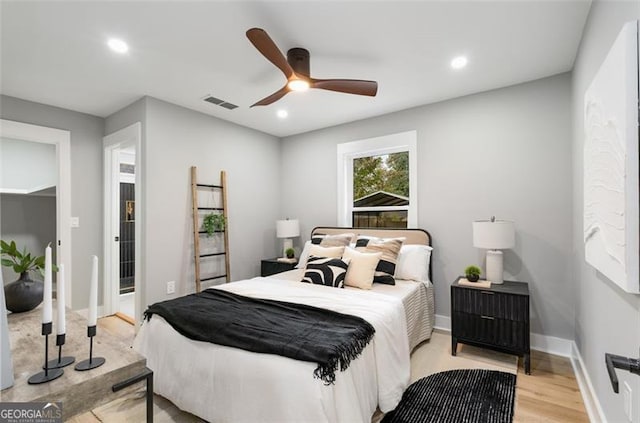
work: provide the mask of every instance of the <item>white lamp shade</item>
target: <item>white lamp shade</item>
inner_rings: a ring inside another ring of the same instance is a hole
[[[300,233],[299,221],[296,219],[290,219],[286,220],[278,220],[276,226],[277,238],[288,238],[299,237]]]
[[[515,247],[515,233],[514,224],[512,221],[498,220],[493,221],[488,220],[482,221],[473,221],[473,243],[475,248],[492,249],[507,249]]]

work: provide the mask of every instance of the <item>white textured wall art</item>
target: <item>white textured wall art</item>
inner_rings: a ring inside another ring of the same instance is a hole
[[[585,132],[584,157],[584,226],[585,258],[587,262],[627,292],[640,293],[640,239],[638,126],[638,81],[640,74],[638,67],[639,43],[638,20],[625,24],[585,94],[584,118]]]

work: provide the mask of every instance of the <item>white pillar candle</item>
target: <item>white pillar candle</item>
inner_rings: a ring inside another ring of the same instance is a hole
[[[64,264],[60,264],[58,267],[57,284],[57,334],[61,335],[66,333],[66,310],[65,287],[65,281]]]
[[[98,258],[94,255],[92,258],[92,270],[90,284],[89,308],[88,319],[88,326],[95,326],[97,322],[97,307],[98,285]]]
[[[45,250],[45,260],[44,277],[43,310],[42,323],[45,324],[52,322],[52,267],[51,248],[49,244]]]

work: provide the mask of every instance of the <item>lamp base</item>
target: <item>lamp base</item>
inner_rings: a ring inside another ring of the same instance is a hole
[[[282,257],[285,258],[287,258],[286,252],[289,248],[293,248],[293,240],[290,238],[286,238],[288,239],[284,239],[283,244],[283,253]]]
[[[503,255],[502,251],[498,250],[487,250],[486,257],[486,278],[493,284],[503,284]]]

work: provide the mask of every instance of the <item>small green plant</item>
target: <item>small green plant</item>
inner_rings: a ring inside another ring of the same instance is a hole
[[[33,256],[26,251],[26,246],[21,252],[17,247],[15,241],[11,240],[10,244],[0,239],[0,248],[1,264],[7,267],[11,267],[15,273],[20,274],[31,271],[37,271],[43,276],[45,261],[45,256]],[[57,266],[52,265],[53,271],[57,271]]]
[[[285,252],[287,258],[292,259],[290,258],[294,258],[295,254],[295,250],[292,248],[287,248]]]
[[[216,213],[210,213],[204,217],[203,222],[203,228],[207,233],[210,238],[214,232],[219,231],[224,231],[226,224],[226,220],[223,214]]]
[[[466,276],[468,280],[473,281],[477,280],[481,274],[482,272],[480,268],[474,265],[470,265],[465,268],[465,276]]]

